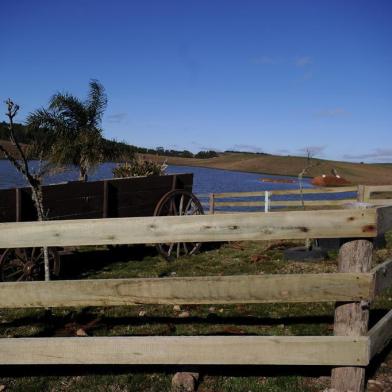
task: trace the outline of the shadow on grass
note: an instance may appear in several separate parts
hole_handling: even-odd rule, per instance
[[[168,316],[146,317],[117,317],[97,316],[97,314],[89,313],[86,311],[71,312],[64,316],[52,315],[48,313],[40,316],[24,317],[11,321],[2,323],[2,327],[18,327],[26,325],[43,325],[44,329],[34,336],[60,336],[59,332],[63,331],[65,336],[71,336],[75,328],[83,328],[90,331],[97,329],[108,328],[119,326],[123,326],[164,325],[169,326],[167,334],[171,334],[177,325],[223,325],[273,327],[282,324],[286,326],[301,325],[329,324],[333,323],[333,318],[328,316],[311,316],[271,318],[265,317],[243,316],[233,316],[225,317],[212,314],[202,318],[198,316],[183,318]],[[226,335],[234,335],[239,333],[229,333]],[[66,333],[67,325],[70,333]],[[210,335],[215,335],[213,331]]]
[[[146,258],[156,258],[157,262],[164,259],[160,256],[155,246],[148,246],[141,244],[139,245],[119,245],[101,249],[87,248],[75,249],[61,257],[61,267],[60,280],[68,280],[86,278],[91,274],[106,269],[115,263],[123,262],[136,263],[145,261]],[[215,250],[219,249],[224,243],[220,242],[213,242],[211,243],[204,243],[200,252]],[[167,261],[169,267],[171,261]],[[161,277],[165,276],[164,272]]]
[[[115,246],[111,248],[79,250],[77,249],[61,257],[61,271],[60,278],[61,280],[85,278],[89,274],[100,270],[111,265],[111,264],[121,262],[143,262],[144,258],[158,256],[156,248],[152,246],[139,245],[129,246],[126,245],[122,246]]]
[[[202,373],[202,375],[240,377],[246,376],[269,377],[299,376],[310,377],[329,376],[331,371],[331,367],[323,366],[301,366],[297,365],[287,366],[283,366],[265,365],[261,366],[251,365],[234,366],[226,365],[202,365],[198,366],[174,365],[35,365],[23,366],[23,372],[20,366],[4,365],[0,367],[0,377],[14,377],[12,378],[24,377],[55,376],[55,377],[68,376],[99,375],[137,373],[166,373],[171,374],[181,371],[189,371]]]

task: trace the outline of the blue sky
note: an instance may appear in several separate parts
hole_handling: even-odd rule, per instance
[[[47,104],[49,97],[57,91],[68,91],[81,97],[86,96],[88,80],[98,78],[106,88],[109,101],[103,124],[105,136],[141,146],[198,150],[205,149],[234,149],[272,153],[300,155],[305,147],[311,147],[316,156],[334,159],[392,162],[392,0],[351,1],[317,0],[301,1],[197,0],[160,1],[92,0],[16,0],[2,3],[0,31],[1,60],[0,67],[0,100],[12,97],[22,108],[19,119],[23,120],[30,111]]]

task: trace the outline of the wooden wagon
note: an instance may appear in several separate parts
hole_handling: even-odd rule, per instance
[[[43,202],[47,220],[110,218],[170,215],[182,215],[203,214],[203,209],[196,197],[192,194],[193,174],[179,174],[175,175],[114,179],[90,182],[81,182],[77,181],[53,185],[43,186]],[[1,249],[0,264],[0,281],[31,280],[42,279],[43,273],[43,249],[39,248]],[[0,190],[0,222],[13,222],[34,221],[38,219],[31,197],[31,188],[21,188]],[[171,243],[169,244],[157,244],[158,251],[167,259],[195,253],[200,247],[200,243]],[[49,254],[50,268],[52,276],[57,276],[60,271],[60,257],[68,249],[49,248]]]

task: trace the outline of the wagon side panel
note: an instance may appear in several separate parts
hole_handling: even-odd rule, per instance
[[[156,205],[165,194],[173,189],[183,189],[192,190],[193,180],[193,175],[184,174],[184,175],[155,176],[149,177],[134,178],[119,180],[110,180],[108,186],[109,187],[108,194],[109,205],[108,212],[109,217],[152,216]]]

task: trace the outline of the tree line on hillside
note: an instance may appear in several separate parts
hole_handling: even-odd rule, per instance
[[[166,149],[162,147],[150,148],[141,147],[129,144],[127,142],[103,138],[102,141],[105,151],[115,151],[115,154],[111,154],[111,156],[104,156],[104,160],[112,159],[116,161],[121,161],[125,159],[128,159],[136,153],[143,154],[158,155],[174,157],[191,158],[205,159],[219,156],[218,152],[211,150],[205,151],[201,151],[195,154],[188,150],[184,150]],[[28,126],[20,123],[14,123],[14,129],[15,135],[21,144],[31,144],[38,139],[44,140],[48,135],[45,129],[39,128],[29,129]],[[7,123],[4,121],[0,123],[0,140],[8,140],[9,134]]]

